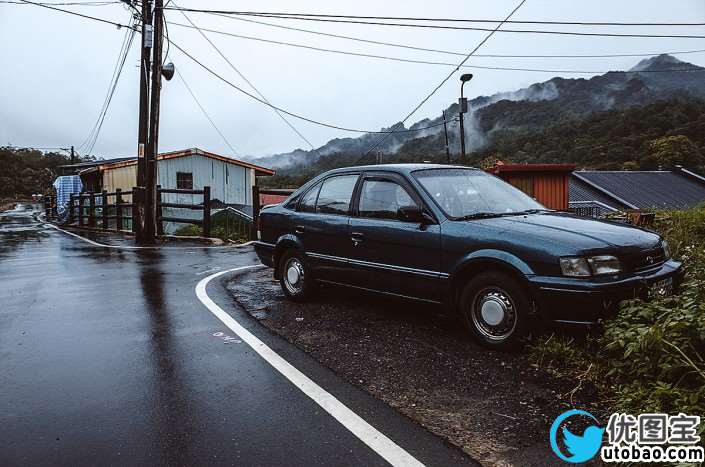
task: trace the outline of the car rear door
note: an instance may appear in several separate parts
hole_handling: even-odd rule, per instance
[[[347,258],[350,248],[349,231],[350,209],[354,190],[360,173],[345,173],[328,177],[314,186],[302,196],[292,223],[292,230],[301,242],[315,277],[341,282],[345,280],[345,269],[348,265]]]
[[[425,208],[422,200],[411,185],[401,175],[386,173],[369,173],[362,176],[350,220],[350,259],[355,285],[377,290],[436,301],[440,301],[440,289],[438,285],[440,274],[440,228],[438,224],[424,225],[413,222],[404,222],[398,219],[397,211],[400,207],[414,205]]]

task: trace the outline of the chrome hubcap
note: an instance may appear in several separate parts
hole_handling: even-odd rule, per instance
[[[509,295],[503,290],[497,287],[491,287],[480,290],[476,295],[473,301],[471,317],[475,328],[485,337],[492,340],[499,341],[505,340],[514,332],[517,322],[517,316],[515,306]]]
[[[286,287],[290,293],[295,294],[301,292],[303,286],[304,276],[304,268],[301,262],[296,258],[290,258],[285,265],[285,278],[284,282]]]

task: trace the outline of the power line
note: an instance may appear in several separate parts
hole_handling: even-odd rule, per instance
[[[440,83],[417,105],[411,111],[402,121],[402,125],[404,123],[430,99],[453,75],[456,72],[469,60],[471,56],[485,44],[504,23],[503,21],[496,26],[494,30],[486,35],[467,55],[446,77],[442,79]],[[390,133],[381,138],[368,149],[362,157],[366,156],[388,138],[392,134]],[[519,4],[506,16],[505,21],[511,18],[515,12],[519,10],[527,0],[521,0]]]
[[[131,46],[136,32],[133,28],[129,28],[126,32],[116,66],[111,79],[111,84],[107,95],[97,121],[85,142],[78,146],[80,150],[85,145],[87,154],[91,153],[97,141],[114,94]]]
[[[114,5],[124,3],[120,1],[89,1],[85,2],[39,2],[33,3],[40,6],[47,6],[45,5],[54,6],[103,6]],[[21,0],[0,0],[0,4],[11,4],[26,5],[31,2],[25,2]]]
[[[272,18],[324,22],[355,24],[367,25],[418,28],[479,31],[492,32],[493,28],[421,24],[401,23],[378,22],[344,19],[340,19],[313,17],[267,14],[248,13],[218,10],[204,10],[183,8],[182,11],[206,13],[215,13]],[[622,33],[609,33],[566,31],[544,30],[514,29],[502,29],[501,32],[506,33],[516,33],[539,34],[580,36],[607,37],[655,38],[701,39],[705,39],[703,35],[640,34]],[[176,9],[172,7],[170,9]]]
[[[76,12],[54,7],[44,3],[38,3],[27,0],[19,0],[23,3],[33,5],[68,14],[104,23],[113,25],[119,28],[126,27],[131,28],[133,27],[121,23],[105,19]]]
[[[220,130],[215,123],[208,113],[198,100],[191,88],[183,76],[180,72],[178,68],[175,68],[176,72],[179,77],[186,88],[203,114],[208,120],[212,126],[230,149],[235,156],[239,156],[237,151],[233,147],[225,136]]]
[[[253,23],[281,29],[307,33],[316,35],[336,38],[366,43],[420,51],[444,54],[456,56],[465,56],[465,52],[452,51],[414,46],[404,44],[373,40],[352,36],[329,33],[307,29],[293,27],[230,15],[215,13],[212,15],[239,21]],[[705,52],[705,48],[697,50],[643,53],[588,54],[574,54],[570,55],[556,54],[537,55],[517,54],[475,54],[474,57],[503,58],[607,58],[630,57],[646,57],[664,54],[674,55],[700,53]]]
[[[439,22],[493,23],[516,24],[537,24],[560,25],[599,26],[675,26],[679,27],[700,26],[705,25],[705,23],[699,22],[611,22],[589,21],[566,21],[544,20],[512,20],[506,21],[495,19],[439,18],[417,17],[375,16],[329,14],[307,13],[273,12],[244,11],[224,11],[223,13],[239,15],[268,16],[314,17],[323,18],[343,18],[350,19],[408,21]],[[192,9],[192,11],[220,11],[218,10],[202,10]]]
[[[168,23],[176,26],[204,31],[237,38],[262,42],[276,45],[280,45],[317,51],[322,52],[377,59],[418,64],[436,65],[443,66],[456,66],[456,63],[422,60],[410,59],[373,54],[355,52],[325,48],[303,44],[287,42],[237,34],[218,30],[201,27],[196,27],[174,22]],[[581,70],[559,69],[524,68],[520,67],[505,67],[470,65],[463,65],[464,68],[486,69],[491,70],[561,73],[586,74],[604,74],[611,70]],[[702,69],[683,69],[647,70],[641,72],[648,73],[682,72],[705,71]]]
[[[266,102],[270,102],[268,100],[250,80],[234,65],[206,35],[186,14],[184,11],[181,11],[182,14],[192,27],[196,29],[201,35],[216,51],[229,65],[257,94],[262,99]],[[278,110],[273,109],[278,116],[282,119],[287,126],[307,144],[314,150],[316,149],[311,142],[283,115]]]
[[[130,35],[130,30],[127,29],[123,38],[110,80],[107,92],[95,123],[94,124],[85,140],[78,146],[79,150],[85,146],[89,147],[102,116],[106,106],[106,104],[110,97],[118,70],[120,66],[127,42]]]
[[[379,131],[349,128],[323,122],[299,115],[267,102],[237,86],[208,67],[192,55],[186,51],[176,43],[172,41],[172,45],[187,57],[209,73],[224,83],[252,99],[292,117],[321,126],[339,130],[357,133],[384,134],[392,133],[411,133],[421,131],[443,125],[443,121],[438,123],[424,127],[412,129]]]

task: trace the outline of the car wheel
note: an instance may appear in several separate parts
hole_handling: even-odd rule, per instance
[[[528,317],[531,307],[531,300],[523,284],[510,275],[499,271],[490,271],[479,274],[469,281],[462,292],[459,305],[461,314],[465,324],[472,334],[479,342],[487,347],[506,350],[514,349],[521,346],[528,333]]]
[[[291,300],[299,302],[308,300],[312,296],[316,289],[316,285],[307,267],[302,253],[293,249],[291,249],[284,252],[281,256],[279,261],[280,281],[281,288],[286,296]]]

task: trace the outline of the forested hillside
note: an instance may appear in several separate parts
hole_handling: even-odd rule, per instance
[[[544,128],[516,127],[495,130],[489,137],[482,149],[469,153],[464,160],[455,154],[451,162],[477,166],[486,166],[498,159],[508,162],[533,163],[576,163],[579,169],[648,170],[680,164],[705,174],[705,101],[697,99],[673,99],[638,107],[593,113],[581,118],[564,119],[556,118],[557,122]],[[335,153],[321,158],[310,166],[280,171],[280,175],[264,182],[276,186],[297,186],[316,174],[331,168],[361,163],[374,163],[374,156],[361,157],[359,153]],[[404,162],[419,161],[446,162],[447,158],[442,143],[436,135],[418,138],[403,144],[395,154],[383,154],[382,162]],[[514,107],[528,106],[537,111],[534,102],[511,102]]]
[[[17,148],[9,147],[0,147],[0,198],[26,198],[35,193],[47,193],[57,175],[57,166],[71,163],[69,157],[63,154],[51,152],[44,152],[28,148]]]
[[[678,162],[695,169],[702,166],[703,138],[703,100],[705,96],[705,69],[669,55],[659,55],[642,60],[629,71],[614,71],[584,79],[553,78],[518,90],[474,98],[470,102],[470,112],[465,115],[467,156],[461,161],[457,118],[447,125],[452,161],[481,165],[498,158],[508,161],[531,162],[575,162],[579,167],[605,169],[649,169]],[[441,116],[416,122],[410,129],[432,127],[425,131],[393,133],[371,152],[380,135],[368,134],[359,137],[334,139],[314,151],[299,150],[256,160],[264,165],[278,168],[278,176],[266,182],[277,186],[294,185],[325,169],[347,165],[373,163],[379,158],[383,161],[445,161],[445,139]],[[444,111],[449,118],[458,116],[458,105],[453,103]],[[404,128],[399,122],[391,128]]]

